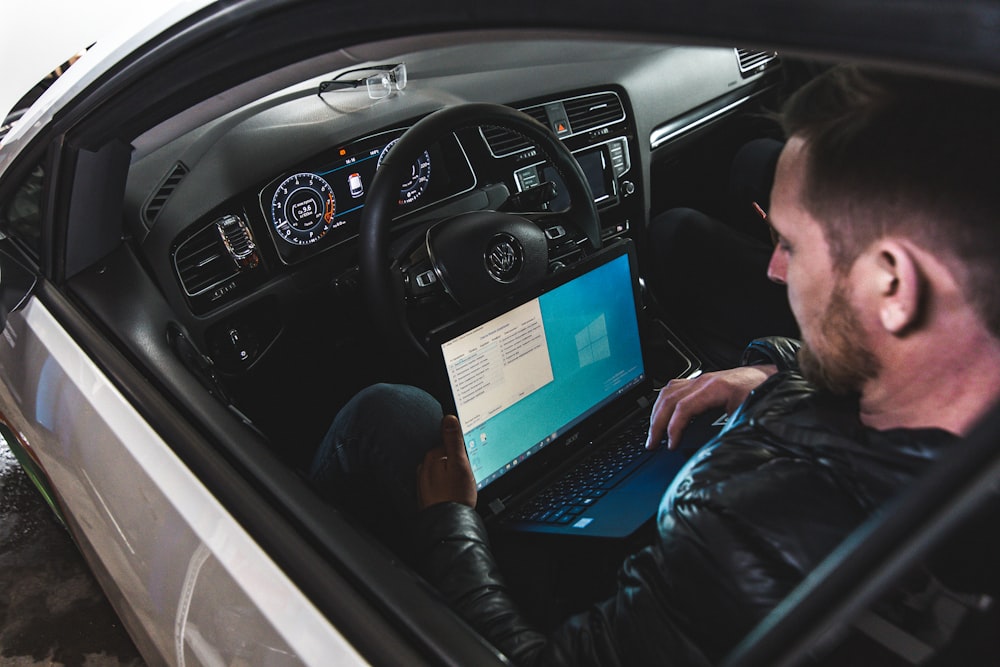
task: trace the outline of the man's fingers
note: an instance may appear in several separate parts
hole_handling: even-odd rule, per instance
[[[651,415],[649,431],[647,436],[646,449],[654,449],[658,447],[666,428],[670,416],[673,412],[673,404],[665,405],[658,400]]]
[[[752,390],[778,369],[772,365],[742,367],[706,373],[690,380],[674,380],[662,389],[654,407],[646,447],[651,450],[657,446],[665,431],[667,435],[668,445],[672,449],[678,446],[684,430],[691,420],[709,410],[722,407],[730,414],[743,402]]]
[[[646,445],[647,449],[655,448],[666,434],[667,448],[674,449],[678,447],[684,431],[690,421],[706,411],[725,404],[725,395],[720,394],[719,373],[707,373],[693,379],[672,381],[662,391],[657,400]]]
[[[446,415],[442,421],[442,436],[444,452],[444,456],[464,457],[466,456],[463,437],[458,419],[453,415]]]
[[[674,449],[679,446],[685,427],[697,413],[693,414],[684,408],[684,404],[679,403],[672,414],[666,429],[667,441],[667,445],[669,449]]]
[[[443,446],[439,446],[428,450],[425,454],[423,462],[419,467],[430,469],[433,467],[433,462],[447,456],[447,452]]]
[[[654,449],[658,446],[679,403],[685,396],[690,389],[689,381],[681,379],[669,382],[660,392],[655,403],[651,416],[649,431],[646,444],[646,449]]]
[[[664,413],[654,408],[650,423],[646,444],[645,445],[646,449],[654,449],[658,447],[666,427],[666,422],[663,416]]]
[[[458,502],[474,508],[477,500],[477,493],[474,479],[465,449],[459,422],[455,416],[450,415],[443,418],[441,425],[442,437],[442,445],[428,451],[425,455],[423,464],[418,468],[418,497],[420,508],[443,502]]]

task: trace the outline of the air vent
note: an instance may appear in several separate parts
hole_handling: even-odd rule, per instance
[[[244,220],[234,215],[229,215],[217,221],[216,225],[227,251],[240,270],[247,270],[256,268],[260,261],[252,234],[249,227]]]
[[[522,150],[532,147],[531,143],[523,136],[506,128],[494,126],[483,126],[481,131],[494,157],[501,157],[513,154]],[[544,106],[529,107],[521,110],[544,125],[549,125]]]
[[[764,70],[768,64],[777,59],[777,53],[773,51],[764,51],[744,49],[735,49],[741,74],[746,77],[756,74]]]
[[[148,199],[146,205],[143,210],[143,217],[148,229],[153,224],[168,200],[188,172],[187,167],[178,161],[168,173],[152,196]]]
[[[175,252],[174,258],[175,268],[186,293],[190,296],[196,296],[235,276],[239,271],[226,247],[217,220],[182,243]]]
[[[563,103],[572,133],[576,134],[612,124],[624,120],[625,115],[620,98],[614,93],[609,92],[568,99]]]
[[[618,95],[612,92],[604,92],[575,97],[520,109],[551,129],[560,126],[569,126],[558,131],[561,139],[625,120],[624,108]],[[482,127],[482,132],[494,157],[503,157],[531,147],[530,143],[523,137],[505,128],[493,127]]]

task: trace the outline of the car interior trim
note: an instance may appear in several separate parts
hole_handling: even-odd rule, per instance
[[[674,121],[654,129],[650,135],[650,148],[655,150],[668,142],[711,122],[737,109],[754,98],[750,95],[746,95],[738,99],[697,118],[697,120],[690,121],[686,118]]]

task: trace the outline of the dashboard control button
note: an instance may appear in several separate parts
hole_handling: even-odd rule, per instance
[[[420,288],[425,288],[437,282],[437,277],[433,270],[428,270],[415,276],[415,284]]]
[[[546,237],[550,240],[557,240],[562,238],[566,236],[566,232],[565,228],[560,225],[556,225],[546,229],[545,232]]]

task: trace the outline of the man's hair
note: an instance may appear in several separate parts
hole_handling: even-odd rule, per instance
[[[786,136],[803,137],[807,151],[802,203],[822,227],[835,265],[845,273],[864,249],[887,234],[905,236],[940,259],[951,270],[964,294],[993,335],[1000,337],[1000,129],[1000,93],[995,89],[845,66],[832,68],[802,87],[786,102],[781,115]]]

